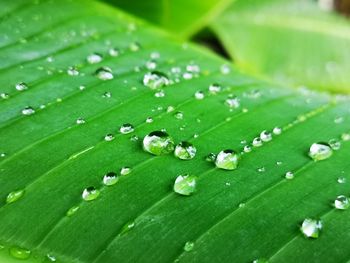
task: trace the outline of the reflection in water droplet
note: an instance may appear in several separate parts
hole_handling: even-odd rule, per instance
[[[327,143],[323,143],[322,142],[318,143],[313,143],[310,148],[309,152],[309,156],[315,161],[318,161],[328,159],[333,153],[332,149]]]
[[[79,72],[77,68],[75,67],[69,67],[67,70],[68,75],[72,76],[76,76],[79,75]]]
[[[188,252],[193,250],[194,246],[194,242],[189,241],[187,242],[186,242],[183,249],[184,249],[184,251]]]
[[[108,172],[108,173],[104,175],[103,180],[103,184],[107,186],[110,186],[116,184],[118,182],[119,178],[116,173],[112,172]]]
[[[95,73],[98,78],[102,80],[110,80],[114,78],[114,76],[111,69],[108,67],[101,67],[97,69]]]
[[[17,190],[9,193],[6,198],[6,203],[12,203],[18,200],[24,195],[25,191],[26,190],[20,189],[22,190]]]
[[[17,84],[16,84],[15,88],[17,89],[15,90],[22,91],[27,90],[28,89],[28,85],[26,83],[22,82],[21,82]]]
[[[272,140],[272,136],[271,133],[265,130],[260,133],[260,138],[263,142],[267,142]]]
[[[294,177],[294,173],[290,171],[289,171],[285,174],[285,178],[290,180],[291,179],[295,178]]]
[[[134,131],[134,129],[133,125],[129,124],[130,123],[125,123],[127,124],[123,124],[120,128],[119,131],[121,132],[119,133],[126,134],[130,133]]]
[[[98,63],[102,61],[102,55],[98,53],[94,53],[90,54],[87,58],[87,62],[90,64],[94,64]]]
[[[149,72],[144,75],[143,80],[143,84],[148,87],[152,89],[156,89],[161,88],[170,84],[170,82],[168,78],[164,73],[157,71],[152,71],[154,72]]]
[[[310,219],[311,218],[306,218],[303,222],[300,228],[301,231],[306,237],[311,238],[318,238],[321,230],[322,228],[322,224],[320,220]]]
[[[71,207],[66,213],[66,216],[70,217],[74,215],[80,208],[79,206],[75,206]]]
[[[122,175],[122,176],[130,174],[132,170],[130,167],[122,167],[120,171],[120,175]]]
[[[99,196],[100,192],[99,190],[94,187],[90,186],[92,187],[89,187],[85,189],[84,190],[82,194],[82,198],[86,201],[90,201],[94,200]]]
[[[179,194],[182,195],[188,196],[195,192],[196,188],[196,177],[192,175],[186,175],[188,174],[184,175],[179,175],[176,179],[174,185],[174,191]]]
[[[144,137],[143,142],[143,149],[148,152],[155,155],[160,155],[167,154],[173,152],[174,148],[174,142],[173,140],[166,132],[162,131],[154,131]]]
[[[25,107],[22,111],[22,114],[25,115],[31,115],[35,113],[35,110],[30,106]]]
[[[348,209],[350,205],[349,198],[343,195],[339,195],[341,196],[337,196],[334,202],[334,206],[335,208],[340,210],[344,210]]]
[[[24,260],[29,258],[31,254],[31,251],[27,249],[19,247],[11,247],[9,250],[10,255],[15,258],[18,259]]]
[[[175,150],[174,152],[175,156],[179,158],[179,159],[186,160],[192,159],[195,157],[197,149],[195,149],[197,148],[190,143],[185,141],[181,141],[175,148]]]
[[[222,151],[217,155],[215,163],[217,168],[223,169],[226,170],[233,170],[237,168],[238,164],[239,156],[235,151],[231,150],[227,149],[229,150],[224,150]]]

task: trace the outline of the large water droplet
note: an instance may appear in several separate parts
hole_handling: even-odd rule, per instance
[[[334,206],[335,208],[340,210],[344,210],[348,209],[350,205],[349,198],[343,195],[339,195],[341,196],[337,196],[334,202]]]
[[[184,141],[182,142],[181,142],[177,145],[176,145],[174,153],[176,157],[180,158],[178,159],[186,160],[193,159],[195,156],[197,151],[195,146],[192,146],[194,145],[188,142]]]
[[[16,84],[15,88],[17,89],[15,90],[22,91],[27,90],[28,89],[28,85],[26,83],[22,82],[21,82],[17,84]]]
[[[104,185],[109,186],[116,184],[118,182],[119,178],[116,173],[112,172],[108,172],[108,173],[104,175],[103,180]]]
[[[315,161],[318,161],[327,159],[331,156],[333,152],[331,147],[326,143],[319,142],[321,143],[313,143],[310,148],[309,152],[309,156]]]
[[[24,194],[25,192],[22,188],[21,190],[17,190],[9,193],[6,198],[6,203],[12,203],[16,201],[22,197]]]
[[[183,249],[184,249],[184,251],[188,252],[193,250],[194,246],[194,242],[189,241],[187,242],[186,242]]]
[[[86,201],[90,201],[94,200],[99,196],[100,192],[99,190],[94,187],[90,186],[92,187],[89,187],[85,189],[84,190],[82,194],[82,198]]]
[[[169,85],[170,82],[168,78],[164,73],[158,71],[154,71],[152,72],[146,73],[143,78],[143,84],[148,87],[152,89],[156,89],[161,88],[165,86]]]
[[[102,80],[110,80],[114,78],[114,76],[111,69],[108,67],[100,67],[102,68],[98,68],[95,73],[98,78]]]
[[[303,222],[300,228],[301,231],[306,237],[311,238],[318,238],[321,230],[322,228],[322,224],[320,220],[310,219],[312,218],[306,218]]]
[[[11,247],[9,250],[10,255],[17,259],[19,259],[24,260],[29,258],[31,254],[31,251],[27,249],[19,247]]]
[[[179,194],[182,195],[188,196],[195,192],[196,188],[196,177],[192,175],[179,175],[176,179],[174,185],[174,191]]]
[[[239,156],[235,151],[231,150],[223,150],[217,155],[215,163],[217,168],[228,170],[233,170],[237,168],[238,164]]]
[[[102,56],[101,54],[97,53],[94,53],[90,54],[87,58],[87,60],[89,64],[95,64],[101,62],[103,57]]]
[[[120,128],[119,131],[121,132],[119,133],[126,134],[130,133],[134,131],[134,129],[133,125],[129,124],[130,123],[125,123],[127,124],[123,124]]]
[[[31,115],[35,113],[35,110],[30,106],[25,107],[22,111],[22,114],[25,115]]]
[[[143,142],[143,146],[144,150],[152,154],[156,155],[160,155],[167,154],[173,152],[174,148],[174,142],[172,138],[165,132],[161,131],[154,131],[144,137]]]

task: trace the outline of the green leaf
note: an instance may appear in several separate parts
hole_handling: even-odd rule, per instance
[[[347,195],[350,178],[349,155],[349,98],[283,88],[259,81],[227,66],[228,62],[192,44],[180,43],[162,32],[119,11],[94,2],[62,0],[32,2],[18,1],[1,1],[0,81],[1,85],[0,122],[0,262],[15,262],[10,253],[23,257],[29,254],[17,248],[31,250],[28,262],[42,262],[47,254],[61,262],[111,263],[116,262],[172,262],[178,258],[181,262],[249,262],[259,258],[271,258],[271,262],[347,262],[349,255],[349,210],[335,210],[331,203],[340,194]],[[165,129],[176,143],[188,140],[196,149],[196,156],[190,160],[182,160],[171,154],[155,156],[143,150],[142,139],[151,132]],[[264,130],[271,131],[280,126],[283,132],[277,136],[262,132],[263,145],[234,158],[235,166],[225,162],[223,167],[235,170],[224,170],[205,160],[207,155],[229,149],[239,153]],[[308,156],[309,147],[316,142],[326,142],[337,138],[342,145],[326,160],[315,162]],[[143,85],[143,78],[150,70],[145,67],[152,56],[162,77],[170,80],[161,93]],[[324,228],[317,240],[307,240],[298,229],[303,219],[322,218]],[[176,177],[188,174],[194,177],[196,185],[189,197],[173,191]],[[103,81],[94,73],[101,67],[110,67],[114,78]],[[103,60],[95,64],[87,64],[87,57],[94,53],[101,54]],[[108,172],[111,179],[115,174],[119,180],[109,186],[103,185],[103,178]],[[135,131],[119,133],[120,126],[131,123]],[[20,91],[14,87],[24,81],[28,89]],[[284,179],[287,171],[294,171],[294,179]],[[341,184],[336,181],[342,176],[348,182]],[[35,112],[28,110],[23,115],[21,110],[30,106]],[[119,48],[118,57],[114,49],[110,56],[110,48]],[[187,180],[188,186],[193,187],[193,180]],[[164,153],[149,147],[151,152]]]
[[[169,31],[182,38],[187,38],[191,36],[207,25],[210,22],[228,6],[232,0],[219,0],[215,1],[209,0],[163,0],[141,1],[133,2],[135,1],[119,0],[104,0],[105,2],[113,4],[116,6],[147,20]]]
[[[300,86],[304,85],[316,89],[348,93],[350,81],[350,53],[349,49],[350,41],[350,25],[349,21],[334,14],[321,11],[317,6],[316,1],[306,0],[283,1],[277,0],[242,0],[234,2],[217,20],[213,21],[212,28],[221,40],[224,46],[237,65],[246,71],[267,79],[272,79],[286,85]]]

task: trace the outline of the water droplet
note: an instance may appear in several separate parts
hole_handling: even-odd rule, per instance
[[[146,123],[152,123],[154,121],[152,117],[148,117],[146,120]]]
[[[141,45],[137,42],[134,42],[129,45],[129,49],[134,52],[139,51],[141,49]]]
[[[196,153],[196,147],[192,146],[194,145],[190,143],[185,141],[183,141],[176,145],[174,153],[176,157],[180,158],[178,159],[187,160],[192,159],[195,157]]]
[[[240,106],[240,102],[238,98],[236,97],[232,98],[229,98],[225,100],[225,104],[231,108],[238,108]]]
[[[130,123],[125,123],[127,124],[123,124],[120,128],[119,131],[121,132],[119,133],[126,134],[130,133],[134,131],[134,129],[133,125],[129,124]]]
[[[76,120],[76,124],[80,125],[85,123],[85,120],[81,117],[80,117]]]
[[[112,97],[112,93],[110,92],[106,92],[101,96],[104,98],[111,98]]]
[[[46,259],[50,262],[56,262],[57,258],[56,260],[56,257],[51,254],[47,254],[46,257]]]
[[[165,93],[164,90],[161,90],[157,91],[154,95],[155,97],[160,98],[165,97]]]
[[[17,84],[16,84],[15,88],[17,89],[15,90],[22,91],[27,90],[28,89],[28,85],[26,83],[22,82],[21,82]]]
[[[80,85],[79,87],[80,88],[78,89],[82,91],[86,89],[87,88],[83,85]]]
[[[4,153],[0,153],[0,157],[2,158],[6,157],[6,153],[2,152]]]
[[[147,61],[146,64],[146,68],[149,70],[155,70],[157,66],[157,63],[155,61],[151,60],[149,61]]]
[[[261,141],[266,142],[270,141],[272,140],[272,136],[271,133],[265,130],[260,133],[260,137]]]
[[[30,106],[25,107],[22,111],[22,114],[25,115],[31,115],[35,113],[35,110]]]
[[[215,163],[217,168],[228,170],[233,170],[237,168],[238,164],[239,156],[235,151],[231,150],[223,150],[217,155]]]
[[[225,75],[229,74],[231,71],[231,69],[229,65],[225,64],[223,64],[222,66],[221,64],[220,71],[221,73]]]
[[[104,140],[107,141],[111,141],[115,139],[113,138],[115,138],[113,134],[107,134],[106,136],[105,134]]]
[[[256,259],[252,262],[255,263],[269,263],[269,261],[265,259],[261,259],[263,258],[259,259]]]
[[[134,142],[137,142],[139,139],[140,138],[136,135],[134,135],[130,137],[130,140]]]
[[[245,203],[241,203],[237,206],[240,208],[241,208],[245,207]]]
[[[187,242],[186,242],[183,249],[184,249],[184,251],[188,252],[193,250],[194,246],[194,242],[189,241]]]
[[[9,251],[10,255],[17,259],[21,259],[24,260],[29,258],[31,254],[31,251],[27,249],[19,247],[13,247],[9,249]]]
[[[341,139],[344,141],[350,141],[350,133],[344,133],[341,135]]]
[[[205,98],[205,96],[204,92],[199,90],[200,91],[196,91],[195,94],[196,95],[194,95],[197,100],[201,100]]]
[[[134,228],[136,224],[135,221],[131,221],[127,223],[122,227],[122,228],[120,232],[120,235],[122,235],[128,232]]]
[[[189,72],[184,72],[182,75],[183,78],[187,80],[192,79],[193,78],[193,74]]]
[[[120,52],[121,51],[117,48],[110,48],[108,52],[110,56],[114,57],[119,56]]]
[[[8,99],[9,98],[9,94],[5,93],[1,93],[0,96],[2,99]]]
[[[95,64],[101,62],[103,57],[102,56],[101,54],[97,53],[94,53],[90,54],[87,58],[87,62],[90,64]]]
[[[337,181],[339,184],[343,184],[346,183],[346,178],[344,177],[339,177],[337,180]]]
[[[261,173],[266,171],[265,167],[260,167],[256,170],[259,170],[257,171]]]
[[[80,208],[79,206],[75,206],[71,207],[66,213],[66,216],[70,217],[74,215]]]
[[[79,75],[79,72],[77,68],[72,66],[68,68],[67,71],[68,75],[72,76],[76,76]]]
[[[219,84],[215,83],[214,83],[210,85],[209,88],[209,92],[212,94],[216,94],[220,92],[221,90],[221,86]]]
[[[262,146],[263,143],[260,137],[256,137],[255,139],[254,137],[252,144],[254,147],[258,147]]]
[[[116,173],[112,172],[108,172],[108,173],[104,175],[103,180],[104,185],[109,186],[116,184],[118,182],[119,178]]]
[[[184,175],[179,175],[176,179],[174,185],[174,191],[179,194],[182,195],[188,196],[195,192],[196,188],[196,177],[192,175],[186,175],[188,174]]]
[[[294,178],[294,173],[290,171],[289,171],[285,174],[285,178],[289,180]]]
[[[170,82],[168,78],[164,73],[157,71],[152,71],[154,72],[149,72],[144,75],[143,80],[143,84],[148,87],[152,89],[156,89],[161,88],[165,86],[169,85]]]
[[[132,170],[130,167],[122,167],[120,171],[120,175],[124,176],[130,174]]]
[[[183,119],[184,115],[183,112],[176,112],[174,115],[175,118],[180,120]]]
[[[82,198],[86,201],[90,201],[94,200],[99,196],[100,192],[99,190],[94,187],[90,186],[92,187],[89,187],[85,189],[84,190],[82,194]]]
[[[206,161],[209,162],[215,162],[217,155],[214,153],[209,153],[205,158]]]
[[[333,154],[332,149],[328,144],[320,142],[321,143],[313,143],[310,148],[309,152],[309,156],[315,161],[318,161],[328,159]]]
[[[252,151],[252,150],[251,146],[247,145],[245,145],[243,151],[246,153],[248,153]]]
[[[168,106],[167,109],[167,113],[169,113],[175,110],[176,109],[172,106]]]
[[[334,150],[339,150],[341,146],[341,142],[339,140],[335,139],[333,139],[329,140],[329,143],[328,143],[330,147]]]
[[[342,117],[338,117],[334,119],[334,123],[339,124],[343,122],[344,120],[344,118]]]
[[[6,203],[12,203],[18,200],[24,195],[25,191],[25,190],[22,189],[20,190],[13,191],[8,194],[6,198]]]
[[[167,154],[173,152],[174,148],[174,142],[172,138],[165,132],[161,131],[154,131],[144,137],[143,142],[143,149],[148,152],[155,155],[160,155]]]
[[[306,218],[303,222],[301,227],[300,228],[301,231],[306,237],[311,238],[318,238],[321,230],[322,228],[322,224],[320,220],[310,219],[311,218]]]
[[[341,196],[337,196],[334,202],[334,206],[335,208],[340,210],[344,210],[348,209],[350,205],[349,198],[343,195],[339,195]]]
[[[280,135],[282,133],[282,129],[279,127],[275,127],[273,130],[273,134],[276,135]]]
[[[108,67],[101,67],[97,69],[95,73],[98,78],[102,80],[110,80],[114,78],[114,76],[111,69]]]

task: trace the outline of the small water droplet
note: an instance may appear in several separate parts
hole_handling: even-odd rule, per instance
[[[0,96],[2,99],[8,99],[9,98],[9,94],[5,93],[1,93]]]
[[[94,64],[99,63],[101,62],[103,58],[101,54],[97,53],[94,53],[90,54],[87,58],[87,62],[90,64]]]
[[[214,83],[210,85],[209,88],[209,92],[212,94],[216,94],[220,92],[221,90],[221,86],[219,84],[215,83]]]
[[[130,140],[134,142],[137,142],[139,139],[140,138],[136,135],[134,135],[130,137]]]
[[[154,131],[144,137],[143,142],[143,149],[148,152],[155,155],[160,155],[167,154],[173,152],[174,148],[174,142],[173,140],[166,132],[162,131]]]
[[[17,84],[16,85],[15,87],[17,91],[23,91],[28,89],[28,85],[26,83],[22,82],[21,82]]]
[[[101,96],[104,98],[111,98],[112,97],[112,93],[110,92],[106,92]]]
[[[149,61],[147,61],[146,64],[146,68],[149,70],[155,70],[157,66],[157,63],[155,61],[151,60]]]
[[[135,221],[130,221],[126,223],[122,228],[120,232],[120,236],[121,235],[125,234],[134,228],[136,224]]]
[[[262,259],[256,259],[252,262],[255,263],[269,263],[269,261],[265,259],[261,258]]]
[[[343,195],[338,195],[340,196],[337,196],[334,202],[334,206],[335,208],[340,210],[344,210],[348,209],[350,205],[349,198]]]
[[[341,135],[341,139],[344,141],[350,141],[350,133],[344,133]]]
[[[85,188],[82,194],[82,198],[86,201],[90,201],[94,200],[99,196],[100,192],[99,190],[92,186],[91,187]]]
[[[294,178],[294,173],[290,171],[289,171],[285,174],[285,178],[289,180]]]
[[[205,96],[204,92],[199,90],[200,91],[196,91],[195,94],[196,95],[194,95],[197,100],[201,100],[205,98]]]
[[[320,220],[310,219],[312,218],[306,218],[303,222],[300,228],[301,231],[306,237],[311,238],[318,238],[321,230],[322,228],[322,224]]]
[[[321,143],[313,143],[310,148],[309,152],[309,156],[315,161],[318,161],[328,159],[333,154],[332,149],[328,144],[320,142]]]
[[[205,158],[206,161],[209,162],[213,162],[214,163],[216,159],[217,155],[214,153],[209,153]]]
[[[184,248],[184,251],[188,252],[193,250],[194,246],[194,242],[188,241],[185,243],[183,250]]]
[[[240,208],[241,208],[245,207],[245,203],[241,203],[237,206]]]
[[[344,120],[344,118],[342,117],[338,117],[334,119],[334,123],[339,124],[343,122]]]
[[[343,184],[346,183],[346,178],[344,177],[339,177],[337,180],[337,181],[339,184]]]
[[[176,179],[174,185],[174,191],[179,194],[182,195],[188,196],[195,192],[196,188],[196,177],[192,175],[186,175],[188,174],[184,175],[179,175]]]
[[[170,82],[168,78],[164,73],[157,71],[153,71],[145,74],[143,78],[143,84],[148,87],[152,89],[156,89],[161,88],[170,84]]]
[[[238,108],[240,106],[240,102],[238,98],[236,97],[232,97],[234,98],[228,98],[225,100],[225,104],[231,108]]]
[[[256,170],[258,170],[258,172],[262,173],[266,171],[265,167],[260,167]]]
[[[238,164],[239,156],[235,151],[231,150],[227,149],[229,150],[224,150],[222,151],[217,155],[215,163],[217,168],[223,169],[226,170],[233,170],[237,168]]]
[[[152,117],[148,117],[146,120],[146,123],[152,123],[154,121]]]
[[[25,191],[25,190],[22,189],[20,190],[13,191],[8,194],[6,198],[6,203],[12,203],[18,200],[24,195]]]
[[[120,52],[121,51],[117,48],[110,48],[108,52],[110,56],[115,57],[119,56]]]
[[[57,261],[56,257],[51,254],[47,254],[46,257],[46,259],[50,262],[56,262]]]
[[[246,153],[248,153],[252,151],[252,149],[250,145],[245,145],[243,151]]]
[[[108,67],[101,67],[99,68],[95,71],[96,76],[100,79],[103,80],[110,80],[114,78],[114,76],[111,69]]]
[[[278,161],[277,160],[276,165],[280,166],[284,163],[282,161]]]
[[[330,139],[328,143],[330,147],[334,150],[339,150],[341,146],[341,142],[339,140],[335,139]]]
[[[178,159],[187,160],[192,159],[195,157],[197,149],[196,148],[193,144],[190,143],[185,141],[183,141],[176,145],[174,153],[176,157],[180,158]]]
[[[262,146],[263,143],[260,137],[256,137],[255,139],[254,137],[252,144],[254,147],[258,147]]]
[[[103,184],[107,186],[110,186],[116,184],[118,182],[119,178],[115,172],[108,172],[108,173],[104,175],[103,180]]]
[[[85,119],[84,119],[81,117],[80,117],[76,120],[76,124],[80,125],[85,123]]]
[[[66,213],[66,216],[70,217],[74,215],[80,208],[79,206],[75,206],[71,207]]]
[[[86,87],[82,85],[80,85],[79,87],[79,91],[80,90],[82,91],[86,89]]]
[[[128,134],[134,131],[134,126],[128,123],[125,123],[127,124],[123,124],[120,128],[120,130],[119,128],[120,133],[124,134]]]
[[[271,133],[265,130],[260,133],[260,137],[261,141],[266,142],[270,141],[272,140],[272,136]]]
[[[107,134],[106,136],[105,134],[104,140],[107,141],[111,141],[115,139],[113,138],[115,138],[113,134]]]
[[[120,175],[124,176],[130,174],[132,170],[130,167],[122,167],[120,171]]]
[[[183,112],[176,112],[174,115],[175,118],[180,120],[183,119],[184,115]]]
[[[231,71],[231,69],[229,65],[225,64],[223,64],[222,66],[221,64],[220,71],[221,73],[225,75],[229,74]]]
[[[280,135],[282,133],[282,129],[280,127],[277,127],[273,128],[273,134],[276,135]]]
[[[24,260],[29,258],[31,254],[31,251],[27,249],[19,247],[15,246],[17,247],[11,247],[9,250],[10,255],[17,259],[19,259]]]
[[[155,97],[160,98],[165,97],[165,93],[164,90],[161,90],[157,91],[154,95]]]
[[[141,49],[141,45],[137,42],[134,42],[130,44],[129,47],[130,51],[131,51],[135,52],[140,50]]]
[[[79,72],[77,68],[72,66],[68,68],[67,71],[68,75],[72,76],[76,76],[79,75]]]
[[[25,115],[31,115],[35,113],[35,110],[30,106],[25,107],[22,111],[22,114]]]
[[[6,153],[2,152],[4,153],[0,153],[0,158],[2,158],[6,157]]]

